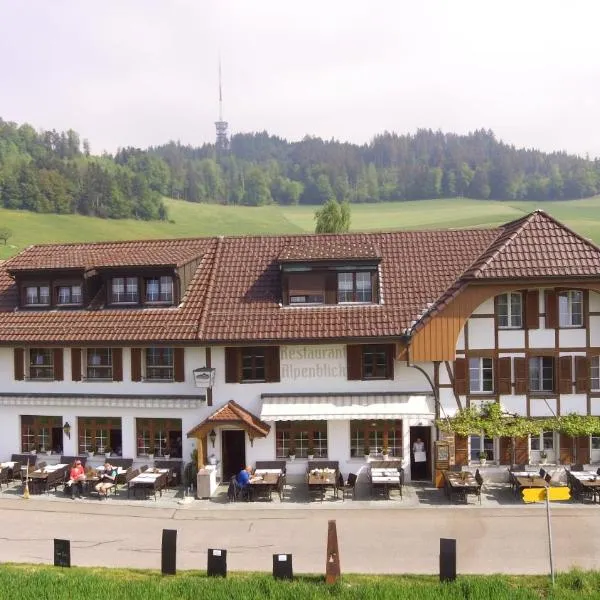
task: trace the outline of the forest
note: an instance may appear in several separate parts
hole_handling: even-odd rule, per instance
[[[330,198],[357,203],[461,197],[502,200],[561,200],[588,197],[600,193],[600,161],[560,152],[546,153],[533,149],[520,149],[498,140],[492,131],[483,129],[462,135],[422,129],[413,134],[384,133],[376,136],[367,144],[360,145],[308,136],[294,143],[265,132],[233,135],[228,148],[216,148],[213,143],[195,147],[172,141],[166,144],[145,149],[128,147],[119,149],[114,155],[93,156],[86,141],[81,142],[77,132],[37,131],[28,124],[20,125],[0,120],[0,206],[41,212],[74,213],[110,218],[168,219],[162,196],[194,202],[257,206],[274,203],[282,205],[297,204],[322,205]]]

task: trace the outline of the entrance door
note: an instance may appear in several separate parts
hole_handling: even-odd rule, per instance
[[[431,449],[431,428],[424,426],[410,426],[410,445],[411,467],[411,480],[418,481],[431,480],[431,466],[432,462]],[[414,444],[419,441],[422,442],[425,452],[426,461],[415,461]]]
[[[222,450],[222,471],[223,481],[228,481],[232,475],[236,475],[246,466],[245,451],[245,430],[222,430],[221,434]]]

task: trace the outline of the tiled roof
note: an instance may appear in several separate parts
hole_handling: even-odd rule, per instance
[[[189,431],[187,437],[195,437],[199,434],[202,434],[214,426],[229,424],[237,424],[247,429],[253,437],[265,437],[270,432],[270,425],[262,421],[255,415],[251,413],[238,404],[233,400],[231,400]]]
[[[397,338],[433,311],[439,311],[470,281],[501,278],[600,277],[600,249],[540,211],[498,228],[377,233],[357,233],[337,235],[254,236],[96,244],[36,245],[0,266],[0,343],[9,343],[144,343],[157,342],[237,343],[304,340],[309,341],[372,338]],[[9,273],[20,269],[45,268],[86,268],[99,265],[181,264],[196,256],[203,256],[179,307],[104,309],[98,299],[82,310],[18,311],[15,285]],[[381,305],[330,305],[307,307],[281,305],[281,261],[319,260],[379,259]]]
[[[317,261],[354,260],[377,259],[381,257],[380,251],[372,239],[358,239],[354,236],[329,235],[314,236],[308,239],[295,239],[286,245],[279,256],[280,262]]]

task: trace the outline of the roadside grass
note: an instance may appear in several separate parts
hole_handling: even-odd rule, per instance
[[[166,198],[170,222],[101,219],[76,215],[55,215],[0,209],[0,226],[7,226],[13,233],[6,246],[0,244],[0,259],[8,258],[32,243],[82,242],[110,240],[196,237],[214,235],[279,234],[314,232],[316,206],[276,206],[252,207],[197,204]],[[351,229],[355,231],[478,227],[483,226],[496,226],[520,217],[537,208],[542,208],[584,236],[600,242],[600,196],[581,200],[548,202],[517,202],[487,201],[459,198],[371,204],[354,204],[351,208]]]
[[[436,576],[398,576],[346,575],[335,586],[326,586],[322,576],[302,575],[291,582],[274,580],[269,574],[230,573],[227,579],[210,578],[202,571],[183,571],[172,577],[163,577],[155,571],[74,567],[69,570],[40,565],[5,564],[0,566],[0,598],[46,600],[108,598],[112,600],[128,599],[135,600],[199,599],[206,600],[289,600],[310,600],[320,598],[333,598],[341,600],[393,600],[397,599],[450,600],[531,600],[543,598],[573,600],[598,598],[600,594],[600,573],[575,570],[557,576],[557,586],[552,590],[548,577],[499,575],[483,576],[460,576],[455,583],[440,584]]]

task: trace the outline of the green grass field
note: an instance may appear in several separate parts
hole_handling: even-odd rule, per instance
[[[492,600],[530,600],[544,598],[575,600],[598,599],[600,592],[600,574],[596,572],[572,572],[558,575],[556,589],[552,590],[547,576],[461,576],[452,584],[440,584],[434,576],[371,576],[349,575],[333,586],[326,586],[320,576],[302,576],[291,582],[273,580],[270,575],[233,573],[226,579],[209,578],[201,572],[184,572],[172,577],[162,577],[158,572],[118,569],[74,568],[61,570],[50,566],[16,565],[1,565],[0,570],[0,598],[26,600],[88,600],[101,598],[107,600],[168,600],[232,600],[303,600],[323,598],[333,598],[341,600]]]
[[[0,258],[7,258],[27,246],[35,243],[91,241],[154,238],[196,237],[210,235],[275,234],[309,232],[314,230],[314,206],[296,206],[238,207],[188,203],[183,201],[167,200],[171,222],[148,222],[128,220],[108,220],[72,215],[40,214],[0,209],[0,226],[8,226],[14,232],[6,247],[0,246]],[[537,208],[542,208],[583,235],[600,243],[600,197],[581,200],[542,203],[534,202],[508,202],[449,199],[358,205],[352,205],[352,230],[363,231],[403,229],[456,228],[502,224]]]

